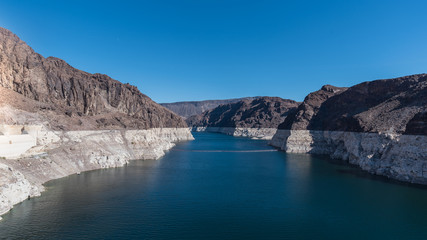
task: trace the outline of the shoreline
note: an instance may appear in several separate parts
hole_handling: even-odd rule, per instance
[[[30,150],[25,157],[14,159],[0,159],[0,179],[2,183],[0,187],[0,217],[12,209],[14,205],[33,197],[40,196],[45,189],[43,184],[52,180],[83,172],[106,168],[121,167],[133,160],[157,159],[163,156],[165,152],[173,147],[175,142],[194,140],[189,128],[158,128],[145,130],[109,130],[87,131],[44,131],[38,141],[38,145]],[[427,136],[421,135],[407,135],[334,131],[280,130],[274,129],[276,133],[268,144],[288,153],[302,153],[326,155],[334,159],[338,159],[360,168],[370,174],[384,176],[395,180],[413,184],[427,185]],[[225,128],[193,128],[193,130],[227,134],[238,137],[250,137],[254,139],[265,139],[265,132],[269,133],[271,129]]]
[[[371,174],[384,176],[393,179],[405,182],[417,184],[427,185],[427,143],[427,136],[421,135],[405,135],[382,133],[370,133],[354,132],[332,131],[292,130],[278,130],[276,134],[269,144],[283,151],[290,153],[299,153],[320,154],[327,155],[332,158],[341,160],[357,166]]]
[[[276,128],[253,128],[231,127],[190,127],[191,130],[195,132],[202,132],[206,131],[207,132],[220,133],[233,136],[236,137],[247,137],[252,139],[267,140],[271,140],[275,134],[277,130]]]
[[[51,180],[57,179],[82,172],[106,168],[121,167],[133,160],[157,159],[163,156],[165,152],[173,147],[175,142],[195,140],[188,128],[154,128],[145,130],[106,130],[84,131],[43,131],[35,146],[22,157],[14,159],[0,159],[0,179],[2,184],[0,188],[0,217],[12,209],[14,205],[32,197],[40,196],[45,189],[43,184]]]

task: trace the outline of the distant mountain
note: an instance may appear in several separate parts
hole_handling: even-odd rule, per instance
[[[361,132],[386,132],[402,134],[408,134],[427,135],[427,74],[419,74],[404,77],[366,82],[347,88],[340,88],[327,85],[320,90],[309,94],[298,108],[298,110],[289,116],[279,127],[279,129],[304,130],[321,130],[338,131]]]
[[[0,123],[13,124],[46,123],[53,129],[69,130],[86,129],[113,129],[130,128],[139,129],[163,127],[186,127],[185,122],[176,114],[154,102],[148,97],[140,92],[136,87],[122,83],[102,74],[91,74],[74,68],[61,59],[52,57],[44,58],[14,34],[8,30],[0,27]]]
[[[243,100],[252,100],[258,98],[256,97],[248,97],[244,98],[228,99],[220,100],[216,100],[194,101],[189,101],[170,103],[161,103],[161,105],[169,109],[179,115],[185,118],[187,118],[191,116],[200,114],[205,111],[210,110],[220,105],[225,104],[237,102]]]
[[[292,100],[284,99],[277,97],[259,97],[255,99],[245,99],[237,102],[221,105],[213,109],[206,111],[201,114],[187,118],[187,125],[194,127],[226,127],[237,128],[235,127],[244,128],[277,128],[279,124],[283,122],[286,117],[290,112],[295,111],[299,103]]]

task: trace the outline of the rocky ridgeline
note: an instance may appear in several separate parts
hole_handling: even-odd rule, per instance
[[[281,125],[273,138],[271,144],[287,152],[304,153],[327,154],[334,158],[340,158],[358,166],[372,173],[408,182],[427,184],[427,123],[426,119],[427,103],[427,74],[421,74],[398,78],[366,82],[347,88],[339,88],[331,86],[325,86],[320,90],[309,94],[295,112],[289,115]]]
[[[33,100],[38,103],[26,107],[43,116],[49,121],[52,129],[72,130],[77,129],[108,129],[121,128],[146,129],[156,127],[186,127],[185,122],[178,116],[169,110],[161,106],[142,93],[135,87],[128,84],[123,84],[103,74],[91,74],[74,68],[61,59],[51,57],[45,58],[36,52],[14,34],[8,30],[0,27],[0,87],[11,90],[22,95],[27,99]],[[14,105],[13,99],[2,99],[2,104]],[[70,124],[70,118],[77,119],[82,118],[75,124]],[[27,105],[34,102],[28,101]]]
[[[289,100],[276,97],[259,97],[253,100],[244,100],[234,103],[221,105],[211,110],[206,111],[200,115],[192,116],[186,119],[187,124],[197,131],[205,131],[218,132],[236,136],[242,136],[255,138],[270,139],[276,131],[279,124],[283,122],[289,113],[295,110],[298,105],[298,103],[292,100]]]
[[[194,115],[198,115],[208,110],[214,109],[220,105],[228,104],[238,102],[244,100],[252,100],[258,98],[256,97],[248,97],[244,98],[228,99],[220,100],[216,100],[194,101],[190,101],[170,103],[161,103],[161,105],[167,108],[181,116],[185,118],[187,118]]]
[[[297,112],[287,118],[285,122],[279,126],[279,129],[302,130],[317,130],[340,131],[363,132],[385,132],[403,134],[416,134],[427,135],[427,122],[425,121],[427,109],[427,74],[415,75],[391,79],[366,82],[356,85],[347,89],[330,86],[325,86],[320,90],[309,94],[298,108]]]

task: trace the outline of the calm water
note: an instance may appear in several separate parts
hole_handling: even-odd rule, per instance
[[[232,152],[244,150],[268,150],[267,142],[238,138],[217,134],[195,134],[196,141],[179,144],[164,157],[156,161],[135,161],[123,168],[93,171],[49,182],[43,195],[17,205],[0,223],[0,238],[13,239],[427,239],[427,189],[390,182],[378,177],[370,177],[354,167],[331,162],[328,158],[305,155],[294,155],[281,152]],[[223,153],[217,150],[230,150]]]

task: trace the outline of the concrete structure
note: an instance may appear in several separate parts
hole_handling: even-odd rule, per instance
[[[0,125],[0,157],[9,158],[16,158],[20,156],[27,151],[33,147],[37,145],[38,136],[41,130],[42,126],[38,125]]]

